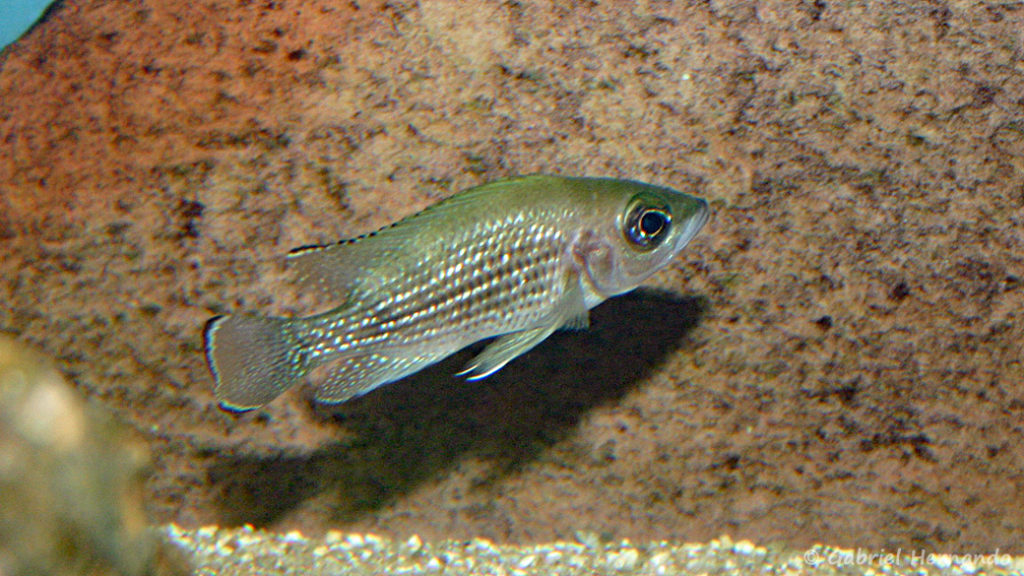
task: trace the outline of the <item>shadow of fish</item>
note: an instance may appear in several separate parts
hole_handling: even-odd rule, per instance
[[[610,297],[630,291],[669,262],[702,228],[710,214],[706,200],[674,190],[634,181],[602,178],[573,178],[537,175],[494,182],[469,189],[377,232],[335,244],[297,249],[287,256],[296,269],[301,288],[323,290],[343,304],[327,312],[304,318],[279,318],[242,314],[212,318],[205,329],[205,349],[221,406],[234,411],[260,407],[307,377],[317,385],[316,400],[327,403],[339,403],[411,374],[479,340],[497,336],[460,374],[476,380],[490,375],[561,328],[585,328],[588,323],[588,310]]]

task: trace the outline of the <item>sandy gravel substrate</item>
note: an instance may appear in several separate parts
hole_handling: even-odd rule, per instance
[[[242,575],[306,574],[315,576],[341,574],[410,575],[433,574],[458,575],[523,575],[578,576],[598,574],[645,575],[822,575],[904,575],[923,576],[1006,575],[1024,572],[1024,559],[1002,554],[967,556],[934,553],[921,550],[880,550],[846,549],[817,545],[800,552],[759,546],[748,540],[734,542],[728,535],[705,543],[674,544],[664,541],[643,545],[624,540],[613,543],[603,542],[593,533],[579,533],[576,541],[526,546],[497,545],[483,538],[428,544],[415,535],[400,543],[375,535],[331,531],[321,538],[307,538],[298,532],[267,534],[248,527],[225,530],[210,526],[188,531],[171,524],[164,529],[167,539],[186,554],[199,574]]]

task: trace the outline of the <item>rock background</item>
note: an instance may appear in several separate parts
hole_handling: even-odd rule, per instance
[[[1024,326],[1024,9],[1016,4],[768,2],[758,3],[610,2],[604,3],[68,0],[0,59],[0,329],[46,350],[76,386],[146,433],[155,459],[146,497],[153,522],[243,524],[316,533],[333,528],[436,539],[481,536],[500,542],[533,542],[590,530],[608,538],[705,540],[721,533],[803,547],[822,540],[838,545],[1022,552],[1024,497]],[[336,409],[311,406],[309,390],[294,392],[263,410],[236,417],[216,408],[201,350],[201,328],[209,316],[238,309],[300,314],[306,305],[287,284],[279,259],[289,248],[368,232],[477,182],[532,172],[630,177],[702,193],[716,212],[702,236],[643,293],[611,301],[594,311],[590,333],[560,335],[490,379],[472,384],[451,376],[472,352]]]

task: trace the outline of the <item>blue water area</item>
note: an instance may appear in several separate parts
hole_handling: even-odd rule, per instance
[[[0,0],[0,50],[15,41],[36,22],[53,0]]]

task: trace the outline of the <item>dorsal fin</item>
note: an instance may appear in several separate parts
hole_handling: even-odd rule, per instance
[[[341,301],[379,290],[395,270],[390,268],[398,265],[399,256],[423,247],[423,235],[431,233],[448,236],[474,208],[484,210],[490,207],[495,199],[491,198],[482,201],[482,197],[498,194],[505,190],[521,191],[524,183],[529,182],[539,188],[555,184],[561,178],[539,175],[491,182],[466,190],[426,208],[397,222],[373,232],[325,246],[304,246],[291,251],[286,258],[297,274],[297,281]]]

